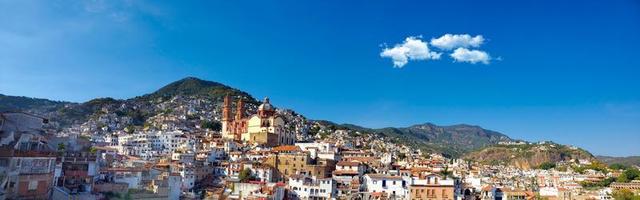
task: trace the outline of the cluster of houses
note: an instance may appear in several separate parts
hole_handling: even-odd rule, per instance
[[[62,135],[48,133],[41,127],[49,121],[41,117],[19,112],[2,113],[0,120],[0,199],[107,199],[120,198],[143,199],[399,199],[426,200],[489,199],[533,199],[542,197],[552,199],[611,199],[611,188],[587,193],[578,183],[586,181],[598,182],[612,175],[595,171],[577,172],[535,169],[525,170],[507,166],[484,165],[457,159],[449,159],[437,154],[428,154],[404,145],[395,143],[382,136],[355,132],[348,130],[320,130],[318,134],[309,136],[297,131],[309,127],[291,126],[284,122],[293,119],[290,113],[276,111],[267,98],[258,108],[256,114],[246,116],[242,101],[238,101],[233,115],[228,96],[224,102],[220,118],[212,119],[221,122],[220,130],[184,128],[186,117],[167,115],[151,117],[149,123],[153,128],[131,131],[119,122],[133,119],[110,116],[96,119],[106,124],[103,133],[85,136],[67,131]],[[611,187],[639,189],[636,182],[624,184],[615,184]],[[201,112],[187,107],[187,112]]]

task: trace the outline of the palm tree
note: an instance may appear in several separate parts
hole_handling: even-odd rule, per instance
[[[446,178],[452,175],[452,172],[448,170],[448,166],[446,164],[444,169],[441,173],[441,174],[444,178],[444,180],[448,179]]]

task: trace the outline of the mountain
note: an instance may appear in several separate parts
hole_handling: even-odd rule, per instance
[[[440,126],[430,123],[420,124],[402,128],[390,127],[375,129],[362,127],[357,125],[349,124],[337,124],[327,121],[316,121],[335,129],[342,129],[377,134],[392,138],[396,141],[402,143],[431,152],[439,152],[448,156],[457,157],[470,151],[504,142],[515,141],[503,134],[495,131],[484,129],[478,126],[462,124],[447,126]]]
[[[226,95],[230,95],[236,97],[242,97],[246,104],[258,104],[258,101],[252,97],[252,96],[245,92],[228,86],[217,82],[203,80],[193,77],[187,77],[171,83],[150,94],[143,95],[143,96],[134,98],[134,100],[142,101],[146,101],[160,98],[164,98],[166,99],[177,96],[194,96],[209,97],[220,100]]]
[[[203,80],[192,77],[188,77],[169,84],[151,93],[128,99],[98,98],[82,103],[65,102],[23,97],[0,95],[0,110],[24,111],[50,118],[49,128],[59,131],[72,127],[82,130],[87,130],[92,134],[98,134],[132,127],[139,130],[151,126],[158,125],[158,120],[167,119],[166,115],[183,116],[188,123],[182,124],[188,128],[193,128],[204,120],[210,120],[218,117],[224,95],[230,95],[236,99],[241,98],[245,103],[245,108],[248,113],[254,112],[260,103],[248,93],[217,82]],[[502,142],[510,142],[514,140],[499,132],[488,130],[478,126],[462,124],[447,126],[443,126],[427,123],[404,127],[368,128],[351,124],[338,124],[323,120],[309,120],[291,110],[286,118],[293,122],[286,126],[302,130],[314,136],[319,133],[326,134],[338,130],[344,130],[387,137],[393,142],[405,144],[424,151],[442,153],[450,157],[457,157],[480,149],[484,149],[473,155],[486,155],[490,158],[501,158],[485,150],[502,147],[496,145]],[[557,155],[549,155],[550,160],[561,160],[568,156],[559,150]],[[508,149],[497,151],[513,155]],[[310,129],[312,123],[321,125]],[[531,163],[539,163],[534,159]],[[471,156],[471,158],[483,158]]]
[[[502,141],[512,141],[512,139],[501,133],[481,128],[482,127],[463,124],[448,126],[440,126],[430,123],[426,123],[424,124],[414,125],[409,127],[401,128],[387,127],[389,128],[375,129],[374,131],[381,134],[392,137],[401,138],[407,141],[416,141],[451,155],[457,156],[468,151],[496,144]]]
[[[462,157],[465,159],[477,161],[486,164],[506,164],[518,167],[524,169],[536,168],[542,164],[550,162],[553,163],[564,161],[569,161],[579,159],[595,160],[594,156],[585,150],[575,147],[548,142],[534,144],[528,143],[519,144],[497,145],[489,146],[469,153]]]
[[[45,99],[25,97],[21,96],[9,96],[0,94],[0,112],[5,111],[11,111],[32,110],[36,110],[40,113],[54,111],[68,104],[72,104],[74,103],[59,101],[54,101]]]
[[[615,163],[622,164],[628,166],[636,166],[640,167],[640,156],[617,157],[605,156],[596,156],[597,159],[607,164],[617,164]]]
[[[174,98],[179,97],[188,97],[210,101],[214,104],[221,104],[225,95],[230,95],[235,98],[242,98],[247,108],[251,110],[258,106],[258,101],[246,92],[216,82],[203,80],[192,77],[188,77],[169,84],[152,93],[129,99],[122,100],[110,98],[98,98],[82,103],[77,103],[57,101],[53,101],[45,99],[0,95],[0,111],[23,111],[39,115],[50,119],[50,126],[58,130],[68,128],[73,125],[81,124],[93,118],[98,118],[100,114],[105,111],[110,111],[115,112],[120,116],[130,117],[134,125],[142,125],[148,117],[154,116],[162,112],[167,111],[167,109],[160,109],[156,106],[169,101]]]

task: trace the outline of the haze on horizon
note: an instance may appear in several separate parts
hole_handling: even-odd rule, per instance
[[[276,106],[290,108],[312,119],[323,119],[375,128],[391,126],[401,127],[428,122],[444,125],[466,123],[501,132],[513,138],[533,141],[548,140],[582,147],[597,155],[627,156],[640,154],[640,59],[640,2],[631,0],[609,2],[595,1],[567,2],[547,1],[489,2],[465,1],[454,2],[444,1],[345,2],[339,1],[307,2],[288,1],[284,3],[254,2],[235,4],[224,2],[90,1],[0,1],[0,94],[82,102],[99,97],[129,98],[152,92],[169,83],[188,76],[219,82],[250,93],[258,99],[269,96]]]

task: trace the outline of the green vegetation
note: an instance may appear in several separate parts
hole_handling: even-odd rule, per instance
[[[351,134],[357,132],[364,134],[377,134],[388,138],[394,143],[398,143],[419,149],[426,153],[434,152],[443,154],[446,157],[459,157],[464,154],[479,148],[497,144],[500,141],[507,140],[511,140],[505,135],[494,131],[483,129],[477,126],[467,125],[440,126],[429,123],[422,124],[401,128],[396,128],[392,127],[376,129],[367,128],[351,124],[337,124],[329,121],[321,120],[314,121],[330,132],[334,130],[346,130]],[[313,127],[309,130],[309,134],[315,135],[320,131],[318,127]]]
[[[640,166],[640,156],[617,157],[602,156],[598,156],[597,159],[608,164],[621,164],[625,166],[631,167],[632,166]]]
[[[124,130],[125,132],[130,134],[134,133],[135,129],[135,126],[131,124],[130,124],[128,125],[124,128]]]
[[[36,109],[43,111],[53,111],[57,110],[61,108],[66,104],[73,104],[69,102],[53,101],[45,99],[34,98],[17,96],[9,96],[0,94],[0,111],[23,111],[27,110]]]
[[[320,133],[320,138],[323,139],[327,138],[330,134],[327,132],[320,132],[319,135]]]
[[[598,182],[592,182],[584,181],[580,182],[580,185],[585,188],[595,188],[608,187],[611,183],[616,182],[616,178],[614,178],[610,177]]]
[[[626,170],[618,176],[617,180],[619,181],[617,182],[629,182],[633,180],[640,180],[640,170],[633,168]]]
[[[445,165],[445,167],[440,173],[443,177],[445,180],[452,175],[452,171],[449,170],[447,165]]]
[[[621,189],[623,190],[618,190],[614,191],[612,196],[617,200],[640,200],[640,195],[636,195],[633,191],[626,189]]]
[[[500,164],[510,164],[517,167],[524,168],[529,168],[550,169],[558,167],[555,163],[566,161],[582,159],[593,160],[595,159],[590,153],[585,150],[555,143],[548,142],[543,144],[506,144],[494,145],[478,150],[469,153],[465,155],[464,159],[472,160],[487,164],[495,165]],[[563,166],[561,170],[566,171],[567,166]],[[602,165],[603,169],[607,169],[605,165]],[[599,169],[599,165],[593,167]],[[583,171],[586,169],[577,169]]]
[[[57,148],[59,152],[64,152],[66,148],[66,145],[63,143],[58,143]]]
[[[629,166],[619,163],[616,163],[609,165],[609,168],[615,170],[625,170],[629,168]]]
[[[584,166],[573,166],[572,169],[576,172],[581,173],[581,174],[585,172],[585,170],[593,170],[602,172],[606,174],[607,172],[608,174],[608,166],[605,164],[600,162],[594,161],[592,164]]]
[[[599,182],[592,182],[584,181],[579,183],[585,188],[595,188],[608,187],[611,183],[616,182],[629,182],[632,180],[640,180],[640,172],[638,169],[632,168],[626,170],[622,173],[616,178],[610,177],[603,180]]]
[[[225,95],[240,96],[245,100],[245,103],[257,105],[259,102],[247,93],[216,82],[203,80],[193,77],[188,77],[169,84],[150,94],[134,98],[137,100],[147,101],[154,100],[159,98],[168,99],[168,97],[172,97],[177,95],[194,96],[207,96],[222,99]]]
[[[252,172],[249,168],[246,168],[240,172],[238,178],[239,176],[240,182],[245,182],[249,181],[253,179]]]
[[[563,166],[556,166],[555,169],[561,172],[566,172],[568,168],[566,165],[561,165]]]
[[[220,131],[222,128],[222,124],[218,121],[212,121],[203,120],[200,124],[201,128],[205,129],[209,129],[215,131]]]
[[[404,153],[400,153],[399,152],[398,157],[400,160],[404,160],[406,158],[406,154]]]
[[[556,164],[551,162],[545,162],[541,164],[538,167],[538,169],[548,170],[556,167]]]

